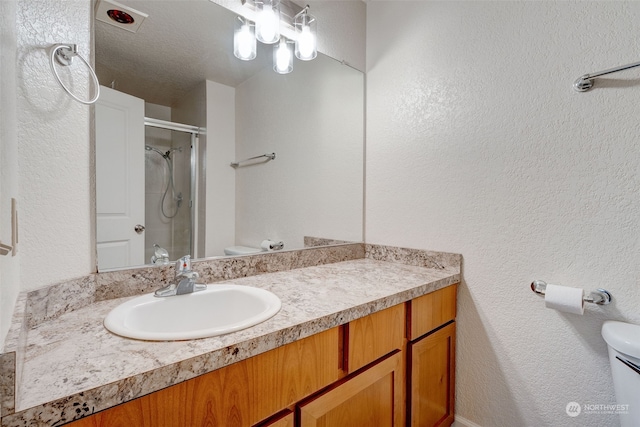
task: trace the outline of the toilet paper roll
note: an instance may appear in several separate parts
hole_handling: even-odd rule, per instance
[[[547,308],[554,309],[559,311],[581,315],[584,313],[584,290],[580,288],[576,288],[556,285],[551,284],[547,284],[545,294],[545,304]]]
[[[261,243],[261,248],[266,251],[269,251],[273,249],[273,244],[274,246],[275,242],[271,240],[263,240]]]

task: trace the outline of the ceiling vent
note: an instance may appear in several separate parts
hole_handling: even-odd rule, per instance
[[[111,0],[99,0],[96,6],[96,20],[115,26],[134,33],[137,31],[144,20],[148,15],[134,9]]]

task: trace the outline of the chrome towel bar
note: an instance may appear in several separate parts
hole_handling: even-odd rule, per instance
[[[612,299],[611,294],[606,290],[599,287],[596,291],[592,291],[588,295],[584,297],[584,301],[600,305],[606,305],[610,303]],[[531,290],[538,295],[545,296],[547,284],[546,282],[540,280],[536,280],[531,283]]]
[[[580,77],[575,81],[573,86],[576,91],[582,92],[587,91],[593,87],[593,79],[606,75],[622,71],[640,66],[640,61],[635,63],[626,65],[594,73],[586,74]]]
[[[235,162],[230,163],[230,166],[234,168],[240,167],[242,162],[243,163],[249,161],[258,159],[265,158],[264,162],[267,162],[276,158],[276,154],[274,153],[269,153],[265,154],[249,158]]]

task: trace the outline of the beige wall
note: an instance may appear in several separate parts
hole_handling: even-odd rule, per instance
[[[637,37],[640,23],[640,2],[375,2],[367,5],[367,145],[366,240],[370,242],[456,252],[464,255],[464,282],[460,289],[457,370],[457,415],[483,426],[617,426],[617,415],[584,414],[572,419],[565,414],[566,403],[615,404],[606,350],[599,330],[604,319],[622,319],[640,323],[640,276],[638,234],[640,227],[640,124],[640,69],[613,75],[590,92],[577,94],[571,85],[578,76],[638,60]],[[584,317],[544,309],[544,301],[532,293],[528,284],[535,279],[591,289],[603,286],[611,291],[615,301],[608,307],[588,306]]]

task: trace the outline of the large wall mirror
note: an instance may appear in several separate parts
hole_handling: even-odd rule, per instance
[[[96,71],[101,84],[101,96],[96,106],[96,161],[98,270],[170,262],[188,253],[194,258],[229,256],[267,250],[286,250],[344,242],[362,241],[363,215],[364,74],[321,53],[312,61],[295,60],[293,72],[283,75],[273,72],[272,46],[259,44],[256,60],[242,61],[233,56],[233,29],[237,14],[208,0],[118,1],[122,4],[148,15],[135,33],[95,19]],[[322,22],[317,27],[322,37]],[[246,162],[239,161],[265,155]]]

